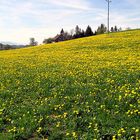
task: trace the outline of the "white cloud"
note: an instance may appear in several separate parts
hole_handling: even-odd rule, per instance
[[[82,10],[89,10],[90,9],[90,5],[89,1],[83,0],[72,0],[74,1],[70,0],[72,1],[68,0],[46,0],[46,2],[56,5],[65,7],[70,8]]]
[[[23,0],[18,1],[16,0],[0,0],[0,27],[1,31],[0,36],[0,41],[6,41],[6,40],[10,41],[14,41],[23,43],[27,43],[28,42],[30,37],[34,37],[40,42],[45,38],[56,35],[60,31],[62,27],[68,30],[68,31],[72,28],[73,28],[78,24],[81,28],[85,28],[88,24],[92,26],[94,31],[96,29],[99,24],[104,23],[106,24],[107,16],[107,9],[97,7],[95,1],[85,0],[31,0],[27,1]],[[139,14],[140,16],[139,10],[135,9],[121,9],[117,10],[112,8],[111,11],[111,16],[110,20],[111,26],[117,25],[123,27],[127,26],[134,27],[139,27],[138,23],[140,23]],[[128,0],[123,0],[131,3],[135,3]],[[115,3],[112,3],[112,7],[113,5]],[[137,1],[139,0],[135,0],[135,2]]]
[[[125,0],[126,2],[127,3],[131,5],[131,6],[140,7],[140,3],[139,5],[140,1],[138,0]]]

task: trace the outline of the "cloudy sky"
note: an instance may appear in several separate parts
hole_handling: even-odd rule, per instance
[[[101,23],[106,24],[107,12],[107,2],[104,0],[0,0],[0,41],[6,41],[15,42],[21,44],[29,44],[29,38],[34,37],[40,44],[44,38],[52,37],[56,35],[56,34],[60,32],[61,28],[64,28],[64,30],[69,31],[77,25],[84,29],[85,29],[87,25],[91,25],[94,31]],[[111,26],[118,25],[116,26],[124,28],[128,27],[135,28],[140,28],[140,0],[112,0],[111,5],[111,20],[110,22]]]

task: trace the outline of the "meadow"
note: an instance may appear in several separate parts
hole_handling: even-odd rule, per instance
[[[42,45],[34,47],[4,51],[0,51],[0,140],[81,140],[140,140],[140,30],[133,30],[130,31],[99,35],[95,36],[46,45]]]

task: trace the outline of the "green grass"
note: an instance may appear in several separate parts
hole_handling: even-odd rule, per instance
[[[74,140],[72,139],[87,140],[99,139],[106,140],[131,140],[140,139],[140,56],[140,30],[133,30],[124,32],[114,33],[109,35],[105,34],[96,36],[68,41],[64,42],[21,49],[5,51],[0,51],[0,140],[21,140],[25,139],[34,140],[40,139],[59,140]]]

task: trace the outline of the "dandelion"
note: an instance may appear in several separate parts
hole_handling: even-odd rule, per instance
[[[66,111],[63,115],[63,116],[65,119],[68,113]]]
[[[57,122],[57,123],[56,127],[60,127],[60,122]]]
[[[69,136],[71,134],[67,132],[66,135],[67,136]]]
[[[136,129],[135,132],[138,133],[139,131],[139,129]]]
[[[72,136],[75,137],[77,137],[76,132],[72,132]]]
[[[114,137],[113,135],[112,140],[117,140],[115,135]]]
[[[119,138],[122,134],[118,133]]]
[[[42,129],[40,126],[37,130],[38,134],[39,133],[43,130]]]
[[[78,110],[74,110],[74,112],[73,110],[74,114],[78,114],[79,113]]]

